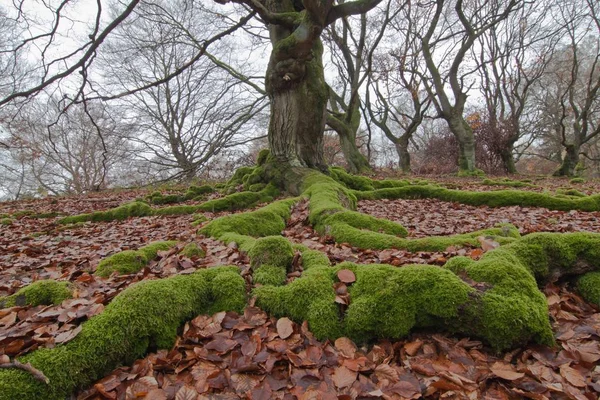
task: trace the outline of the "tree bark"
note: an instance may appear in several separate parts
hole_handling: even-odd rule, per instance
[[[348,172],[355,174],[370,170],[369,164],[366,158],[359,150],[356,144],[356,133],[359,127],[360,115],[358,109],[354,115],[357,117],[357,121],[353,121],[349,123],[331,114],[327,115],[327,124],[337,132],[340,142],[340,146],[344,155],[344,157],[348,165]]]
[[[402,140],[402,138],[394,143],[396,151],[398,155],[398,165],[402,172],[406,174],[411,174],[410,159],[410,155],[408,151],[408,140]]]
[[[268,136],[271,153],[277,162],[288,164],[293,167],[305,167],[323,170],[326,168],[323,155],[323,135],[326,118],[326,107],[328,99],[328,92],[324,77],[322,58],[323,48],[319,37],[322,28],[305,14],[298,13],[298,26],[295,30],[279,25],[269,25],[270,36],[273,47],[266,75],[266,89],[271,101],[271,112]],[[291,2],[270,2],[274,12],[296,12]]]
[[[459,145],[459,151],[458,162],[459,172],[467,172],[469,173],[475,171],[475,142],[473,132],[471,128],[462,116],[462,113],[459,114],[446,119],[450,130],[456,137]]]
[[[580,147],[576,144],[565,144],[566,153],[564,157],[561,165],[559,169],[554,172],[553,176],[575,176],[576,167],[579,162],[579,153]]]

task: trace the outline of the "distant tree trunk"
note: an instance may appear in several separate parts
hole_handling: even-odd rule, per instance
[[[473,131],[461,114],[452,116],[446,119],[450,130],[456,136],[459,146],[459,150],[458,163],[459,171],[468,172],[473,172],[475,169],[475,143]]]
[[[575,176],[576,167],[579,162],[579,157],[580,147],[576,144],[565,144],[566,153],[563,158],[562,163],[559,169],[553,173],[554,176]]]
[[[403,173],[408,174],[411,172],[410,159],[410,155],[408,151],[408,139],[404,140],[403,141],[401,136],[399,140],[394,143],[396,151],[398,155],[398,165]]]
[[[348,171],[355,174],[370,170],[369,164],[365,156],[360,152],[356,143],[356,134],[358,130],[360,119],[360,114],[358,110],[353,114],[356,116],[356,120],[349,123],[342,119],[330,114],[327,117],[327,124],[337,132],[340,142],[340,146],[344,155],[344,157],[348,165]]]

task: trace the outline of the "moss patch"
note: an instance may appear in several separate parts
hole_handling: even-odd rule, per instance
[[[159,242],[154,242],[137,250],[126,250],[115,254],[102,260],[99,264],[95,272],[96,275],[106,278],[116,271],[120,274],[131,274],[139,271],[149,262],[157,256],[158,251],[162,251],[167,250],[174,246],[178,242],[170,241],[163,241]]]
[[[292,246],[288,240],[281,236],[268,236],[257,240],[248,254],[251,260],[251,265],[253,268],[262,266],[267,264],[273,266],[281,267],[285,269],[290,269],[294,254]]]
[[[181,251],[180,254],[181,254],[189,258],[197,257],[198,258],[204,257],[207,255],[206,254],[205,250],[196,243],[194,242],[190,242],[192,243],[188,243]]]
[[[59,223],[66,224],[90,221],[101,221],[124,220],[130,217],[148,216],[154,214],[152,209],[147,203],[136,201],[134,202],[125,204],[110,210],[72,216],[66,217],[58,221]]]
[[[272,184],[257,192],[249,191],[234,193],[222,198],[208,201],[198,206],[198,210],[214,212],[230,210],[229,211],[245,209],[261,203],[271,202],[275,197],[279,195],[279,190]]]
[[[410,199],[435,198],[444,201],[448,201],[477,206],[484,205],[492,207],[519,206],[544,207],[553,210],[571,210],[594,211],[600,210],[600,195],[588,196],[584,198],[563,198],[541,193],[512,190],[502,190],[490,192],[479,192],[452,190],[430,185],[381,189],[363,192],[358,191],[353,193],[360,199],[366,199],[373,200],[386,198],[391,199]]]
[[[53,280],[40,280],[22,288],[12,295],[4,298],[0,299],[0,308],[29,305],[31,306],[46,305],[58,305],[64,300],[72,297],[72,290],[69,282],[60,282]]]
[[[285,223],[290,215],[290,208],[298,199],[287,199],[272,203],[255,211],[224,216],[212,221],[198,231],[201,233],[229,243],[232,237],[232,232],[243,236],[260,237],[278,235],[285,229]]]
[[[245,301],[245,284],[236,267],[220,267],[199,271],[193,274],[158,280],[140,282],[126,289],[113,300],[101,314],[84,323],[80,334],[70,342],[52,349],[40,349],[19,359],[23,363],[30,363],[45,374],[51,380],[49,385],[38,382],[29,373],[14,369],[0,369],[0,399],[57,400],[69,397],[75,390],[84,388],[109,373],[117,366],[130,364],[136,359],[143,357],[148,350],[154,348],[170,348],[175,340],[178,328],[186,321],[197,315],[215,311],[241,311]]]
[[[595,272],[591,272],[583,275],[577,279],[577,288],[579,292],[585,300],[599,307],[600,307],[600,271]]]

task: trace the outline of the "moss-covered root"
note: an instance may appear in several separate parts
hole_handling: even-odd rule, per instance
[[[600,195],[595,195],[578,198],[554,196],[542,193],[513,190],[503,190],[488,192],[478,192],[454,190],[428,185],[378,189],[371,191],[354,191],[355,196],[359,199],[397,199],[401,198],[406,199],[434,198],[444,201],[448,201],[477,206],[486,205],[491,207],[520,206],[543,207],[553,210],[569,210],[596,211],[600,210]]]
[[[139,271],[157,256],[158,251],[164,251],[169,249],[178,243],[174,241],[162,241],[150,243],[146,246],[140,248],[136,251],[130,250],[123,251],[106,258],[100,262],[95,272],[96,276],[107,277],[116,271],[120,274],[131,274]]]
[[[359,265],[344,263],[334,268],[318,266],[305,271],[302,277],[283,287],[264,286],[255,289],[258,305],[278,316],[288,316],[298,321],[308,320],[311,331],[319,338],[333,338],[346,335],[361,343],[376,338],[400,338],[407,335],[414,327],[434,327],[454,332],[459,332],[483,338],[498,351],[532,341],[550,345],[553,341],[548,317],[545,297],[537,289],[535,279],[521,266],[513,266],[509,263],[494,266],[499,268],[493,286],[471,287],[450,271],[435,266],[409,266],[398,268],[386,265]],[[336,280],[336,271],[345,267],[355,273],[356,281],[350,288],[351,303],[345,315],[341,315],[335,301],[333,285]]]
[[[278,235],[285,229],[286,221],[290,216],[290,209],[293,204],[298,201],[297,197],[274,202],[253,212],[249,212],[224,216],[216,219],[212,221],[200,229],[199,233],[221,240],[227,243],[236,242],[242,251],[249,251],[254,244],[254,237],[260,237]]]
[[[257,239],[252,247],[247,253],[250,258],[253,271],[253,279],[255,283],[266,285],[273,285],[278,286],[284,284],[287,274],[291,269],[292,263],[294,256],[294,250],[291,244],[286,238],[279,236],[270,236]]]
[[[595,272],[590,272],[583,275],[577,279],[577,288],[582,297],[588,302],[600,307],[600,270]]]
[[[45,374],[51,380],[48,385],[35,380],[30,373],[14,369],[0,369],[0,400],[26,399],[31,400],[61,400],[70,396],[75,390],[83,388],[112,371],[117,366],[131,363],[145,354],[149,348],[170,348],[174,343],[178,328],[187,320],[199,314],[221,311],[241,311],[246,303],[245,283],[236,267],[220,267],[199,271],[194,274],[138,283],[125,290],[108,305],[103,313],[92,318],[84,324],[78,336],[70,342],[52,349],[40,349],[19,359],[23,363],[30,363]]]
[[[246,191],[230,194],[222,198],[208,201],[198,206],[198,210],[214,212],[230,210],[230,211],[246,209],[261,203],[271,202],[276,197],[280,194],[279,190],[273,184],[269,184],[261,190],[257,192],[251,191]]]
[[[0,299],[0,308],[29,305],[31,306],[46,305],[58,305],[64,300],[72,297],[72,286],[67,282],[61,282],[53,280],[40,280],[22,288],[12,295]]]
[[[64,224],[92,221],[103,221],[124,220],[130,217],[148,216],[153,214],[152,208],[146,203],[138,201],[126,204],[106,211],[101,211],[88,214],[84,214],[62,218],[62,219],[57,222]]]
[[[540,286],[548,282],[553,282],[565,276],[573,276],[600,269],[600,234],[580,232],[578,233],[536,233],[528,235],[512,243],[489,252],[483,256],[481,260],[515,260],[522,264],[535,278]]]

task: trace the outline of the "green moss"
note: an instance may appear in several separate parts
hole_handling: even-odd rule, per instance
[[[261,237],[275,235],[279,235],[285,228],[285,223],[290,215],[290,208],[298,199],[287,199],[272,203],[255,211],[224,216],[213,220],[198,231],[203,234],[223,241],[224,235],[233,234],[233,233],[245,236]]]
[[[35,306],[42,305],[58,305],[64,300],[72,297],[71,285],[67,282],[60,282],[53,280],[40,280],[22,288],[12,295],[4,298],[0,299],[0,308],[12,307],[16,305],[22,306],[25,305]]]
[[[204,211],[216,212],[230,210],[228,211],[239,210],[249,208],[260,203],[271,202],[275,197],[279,195],[279,190],[272,184],[267,186],[259,192],[245,191],[231,194],[223,198],[208,201],[198,206],[198,209]]]
[[[554,210],[571,210],[594,211],[600,210],[600,195],[588,196],[584,198],[561,198],[542,193],[513,190],[503,190],[488,192],[477,192],[453,190],[427,185],[425,186],[412,186],[382,189],[366,192],[353,192],[360,199],[368,199],[372,200],[385,198],[392,199],[409,199],[434,198],[444,201],[449,201],[476,206],[485,205],[492,207],[519,206],[542,207]]]
[[[323,223],[317,226],[318,232],[331,235],[337,242],[346,243],[359,248],[366,249],[379,249],[394,248],[403,249],[414,252],[419,251],[443,251],[451,246],[465,246],[480,247],[481,244],[477,238],[481,236],[485,236],[497,241],[501,244],[512,242],[518,235],[518,230],[513,227],[502,227],[486,229],[465,234],[461,234],[446,236],[437,236],[415,239],[406,239],[390,234],[383,232],[379,232],[357,228],[349,224],[336,221],[339,215],[344,213],[339,213],[325,219]]]
[[[253,279],[254,283],[264,285],[280,286],[285,284],[287,276],[286,269],[279,266],[269,265],[262,265],[253,270]]]
[[[13,217],[18,219],[19,218],[27,216],[30,216],[35,214],[35,212],[31,210],[21,210],[13,213]]]
[[[245,293],[245,287],[236,267],[222,267],[202,270],[190,275],[172,277],[167,279],[146,281],[132,285],[116,297],[101,314],[84,323],[81,332],[69,343],[50,349],[40,349],[19,359],[23,363],[30,363],[45,374],[51,381],[48,385],[38,382],[27,372],[14,369],[0,369],[0,400],[26,399],[31,400],[57,400],[67,398],[76,390],[86,388],[95,381],[105,376],[118,366],[130,364],[153,348],[170,348],[174,343],[178,328],[186,321],[200,314],[204,314],[222,307],[219,311],[240,310]]]
[[[333,167],[329,169],[332,178],[339,182],[344,184],[347,187],[351,189],[363,191],[364,190],[374,190],[373,181],[369,178],[356,175],[352,175],[348,173],[342,169],[337,167]]]
[[[205,195],[206,194],[214,192],[215,189],[209,185],[205,185],[199,186],[191,185],[186,192],[184,196],[185,199],[188,200],[194,199]]]
[[[256,167],[241,167],[236,170],[234,174],[230,179],[225,185],[223,189],[226,194],[230,194],[237,191],[238,186],[243,185],[245,177],[251,175],[254,171]]]
[[[270,150],[268,149],[262,149],[258,154],[256,163],[258,167],[264,165],[269,157],[270,153]]]
[[[263,183],[257,183],[249,186],[248,190],[252,192],[259,192],[264,189],[267,185]]]
[[[580,177],[575,177],[577,178],[573,178],[568,182],[572,184],[584,183],[585,181],[585,179]]]
[[[215,276],[211,284],[213,304],[209,307],[208,314],[212,314],[224,310],[234,311],[241,313],[246,305],[246,285],[245,281],[240,275],[236,267],[235,268],[221,273]]]
[[[350,293],[352,300],[344,321],[347,334],[359,342],[363,342],[374,337],[399,338],[406,336],[415,326],[422,326],[422,321],[429,323],[435,321],[436,327],[450,329],[455,325],[454,321],[458,318],[461,307],[466,307],[469,297],[474,291],[451,272],[432,266],[407,266],[400,269],[387,265],[358,266],[353,264],[345,263],[338,267],[352,269],[356,275],[356,283],[351,286]]]
[[[303,276],[284,286],[277,287],[271,286],[264,286],[254,289],[254,293],[257,297],[257,305],[267,311],[272,313],[276,316],[286,316],[300,322],[308,319],[312,333],[318,338],[337,337],[341,332],[341,325],[336,311],[332,314],[331,310],[335,310],[335,294],[332,286],[335,269],[328,267],[317,267],[304,272]]]
[[[507,179],[498,180],[488,179],[483,179],[482,184],[486,185],[495,186],[518,187],[536,187],[536,185],[523,181],[518,181]]]
[[[599,307],[600,307],[600,270],[595,272],[590,272],[581,276],[577,280],[577,288],[579,292],[585,300]]]
[[[193,242],[190,243],[189,243],[181,250],[180,254],[181,254],[189,258],[197,257],[200,258],[205,257],[206,253],[202,247],[200,247],[197,243]]]
[[[457,174],[458,177],[485,177],[485,173],[483,170],[479,169],[474,169],[473,171],[467,170],[460,170]]]
[[[194,214],[193,220],[191,224],[193,226],[197,226],[202,224],[207,221],[208,221],[208,219],[205,215],[201,214],[196,214],[195,216]]]
[[[374,189],[390,188],[397,187],[402,187],[407,186],[411,184],[412,183],[407,180],[391,180],[386,179],[382,180],[374,180],[371,182]]]
[[[14,220],[10,218],[4,218],[0,219],[0,225],[3,225],[8,226],[13,224]]]
[[[105,211],[96,212],[88,214],[84,214],[62,218],[58,222],[62,224],[66,224],[90,221],[103,221],[124,220],[130,217],[148,216],[154,214],[152,209],[147,203],[136,201],[134,202],[125,204],[121,206]]]
[[[588,196],[584,193],[575,189],[569,188],[564,188],[556,190],[556,194],[559,195],[564,195],[576,197],[584,197]]]
[[[482,259],[493,258],[506,258],[515,257],[521,264],[525,265],[538,282],[543,283],[553,278],[557,272],[564,275],[570,273],[578,262],[583,262],[590,265],[594,269],[600,269],[600,234],[579,232],[562,234],[552,233],[536,233],[528,235],[513,243],[502,247],[491,252],[486,253]]]
[[[294,251],[290,242],[285,238],[281,236],[266,236],[258,239],[248,253],[251,261],[251,266],[254,268],[264,265],[270,265],[284,268],[289,270],[294,256]]]
[[[135,251],[131,250],[126,250],[115,254],[102,260],[99,264],[95,272],[96,275],[103,277],[108,277],[115,271],[121,274],[131,274],[140,271],[146,264],[157,256],[158,251],[168,250],[178,242],[170,241],[165,242],[154,242]]]

